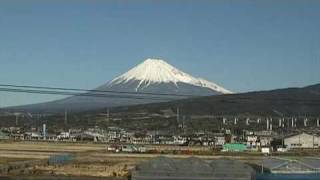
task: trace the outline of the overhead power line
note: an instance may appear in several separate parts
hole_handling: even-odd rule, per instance
[[[0,84],[0,91],[6,92],[21,93],[43,94],[52,95],[76,96],[84,96],[102,98],[112,98],[135,99],[140,99],[161,100],[168,101],[180,99],[182,98],[201,97],[201,96],[181,94],[157,93],[133,92],[116,91],[104,90],[89,90],[85,89],[67,88],[56,87],[34,86],[19,85],[7,84]],[[318,99],[313,99],[297,98],[293,99],[286,97],[281,97],[277,96],[275,97],[254,97],[260,99],[258,100],[277,101],[282,100],[282,101],[298,103],[313,103],[317,104],[319,103]],[[249,100],[253,98],[253,97],[249,97],[243,96],[245,97],[238,97],[243,100]]]
[[[9,88],[7,87],[13,88],[17,88],[36,89],[50,90],[69,91],[75,91],[83,93],[89,93],[93,92],[102,93],[121,94],[134,95],[145,95],[164,96],[183,97],[199,97],[199,96],[188,94],[182,94],[164,93],[157,93],[139,92],[120,91],[106,90],[91,90],[87,89],[71,88],[54,87],[42,86],[36,86],[24,85],[6,84],[0,84],[0,87],[4,87]]]
[[[44,90],[29,89],[15,88],[0,88],[0,91],[5,92],[24,93],[39,94],[56,95],[75,96],[85,96],[89,97],[106,98],[114,98],[133,99],[141,99],[160,100],[176,100],[173,98],[165,97],[161,97],[141,95],[137,96],[139,95],[133,96],[135,95],[115,95],[96,93],[83,93],[66,91],[62,91]]]

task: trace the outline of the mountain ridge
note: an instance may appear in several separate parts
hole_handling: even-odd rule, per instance
[[[157,112],[163,109],[174,109],[178,107],[182,111],[188,115],[188,113],[195,115],[242,115],[265,116],[279,116],[279,112],[284,116],[320,116],[320,84],[316,84],[314,85],[306,86],[301,88],[295,87],[262,91],[247,92],[243,93],[222,95],[214,96],[200,97],[178,100],[170,102],[157,103],[153,104],[132,106],[125,109],[128,111],[138,111],[145,110],[151,112]],[[121,112],[121,107],[118,108]]]

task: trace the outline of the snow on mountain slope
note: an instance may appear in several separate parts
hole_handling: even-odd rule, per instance
[[[114,79],[109,85],[110,86],[127,83],[131,81],[139,81],[138,87],[137,85],[136,90],[143,89],[147,87],[152,84],[169,83],[174,83],[178,89],[178,83],[184,83],[200,87],[208,88],[214,91],[224,94],[228,94],[232,93],[232,92],[212,82],[200,78],[196,78],[174,67],[163,60],[159,59],[147,59],[142,63],[133,68],[126,73]]]
[[[199,82],[201,85],[201,87],[206,87],[216,91],[220,92],[224,94],[233,94],[233,92],[222,87],[214,83],[209,81],[202,78],[198,78]]]
[[[94,89],[95,90],[110,92],[128,92],[126,93],[121,93],[117,94],[111,93],[109,97],[93,97],[77,95],[54,101],[36,104],[14,107],[17,109],[23,109],[24,111],[45,112],[63,112],[67,109],[70,111],[83,111],[106,108],[107,107],[117,107],[153,103],[164,102],[187,98],[190,96],[211,96],[230,93],[232,93],[216,84],[200,78],[195,78],[188,74],[183,72],[162,60],[156,59],[147,59],[142,63],[112,81],[105,84]],[[147,95],[143,93],[151,93],[154,95]],[[168,96],[164,96],[159,94],[168,94]],[[133,92],[138,92],[140,93],[129,94]]]

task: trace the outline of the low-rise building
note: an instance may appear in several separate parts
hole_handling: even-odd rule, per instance
[[[70,132],[62,132],[56,137],[60,140],[70,139]]]
[[[265,154],[270,154],[271,150],[271,148],[269,147],[262,147],[261,150],[262,153]]]
[[[187,143],[188,140],[187,137],[183,136],[175,136],[173,137],[174,139],[174,144],[178,145],[182,145]]]
[[[258,136],[254,135],[251,135],[247,136],[247,147],[250,148],[256,148],[260,146],[260,143],[258,139]]]
[[[298,148],[319,148],[320,142],[320,137],[315,135],[311,135],[306,133],[300,133],[302,134],[295,135],[288,137],[284,138],[284,144],[285,144],[287,148],[291,149]]]
[[[246,145],[242,144],[226,144],[223,146],[223,150],[221,151],[226,152],[243,152],[247,150],[247,149]]]
[[[27,140],[41,140],[42,139],[42,135],[40,133],[36,132],[26,132],[24,135],[24,139]]]
[[[269,147],[270,146],[272,141],[273,141],[274,138],[271,136],[259,136],[260,144],[261,147]]]
[[[216,147],[220,147],[221,146],[222,148],[225,143],[225,137],[223,136],[216,136],[215,139],[215,145]]]

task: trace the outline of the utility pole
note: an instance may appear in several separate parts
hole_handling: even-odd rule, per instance
[[[43,133],[43,140],[46,140],[47,133],[45,132],[47,131],[46,128],[46,124],[43,124],[42,135]]]
[[[41,127],[40,123],[41,125],[40,120],[40,114],[38,112],[37,117],[37,127],[38,129],[40,125]]]
[[[177,108],[177,116],[176,114],[177,117],[176,122],[177,120],[178,130],[180,126],[180,120],[179,122],[180,116],[180,110],[178,106]]]
[[[67,110],[65,110],[64,119],[64,124],[67,125],[68,123],[68,114]]]
[[[313,150],[315,148],[314,145],[314,138],[315,138],[313,133]]]
[[[15,125],[18,126],[18,118],[19,118],[17,113],[15,114],[16,118],[15,121]]]
[[[249,126],[249,124],[250,118],[246,118],[246,125]]]
[[[282,147],[284,147],[284,133],[282,128]]]
[[[110,119],[110,111],[108,107],[107,109],[107,119],[108,123]]]
[[[226,124],[226,120],[227,120],[224,116],[223,119],[223,124],[225,125]]]
[[[185,133],[185,116],[183,116],[182,127],[184,135]]]
[[[308,118],[305,118],[304,121],[304,127],[307,127]]]
[[[260,124],[261,119],[259,117],[257,120],[257,124]]]
[[[178,106],[177,109],[177,121],[179,124],[179,112],[180,114],[179,110],[180,111]]]
[[[273,129],[273,122],[272,124],[273,119],[271,117],[270,119],[270,123],[269,130],[272,131]]]

